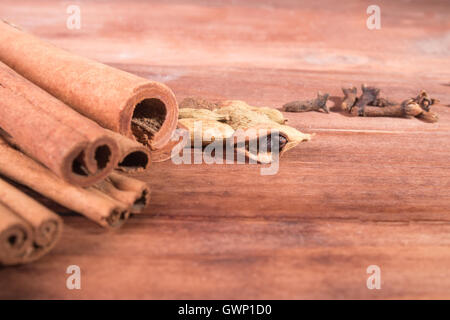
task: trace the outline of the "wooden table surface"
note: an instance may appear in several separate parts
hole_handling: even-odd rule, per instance
[[[54,250],[38,262],[28,265],[0,269],[0,298],[83,298],[217,299],[380,298],[450,298],[450,6],[448,1],[376,1],[381,9],[381,30],[369,30],[366,26],[368,1],[298,1],[294,0],[198,1],[63,1],[3,0],[0,4],[1,17],[66,49],[171,86],[179,101],[188,96],[245,100],[253,105],[278,107],[291,100],[313,98],[318,90],[330,93],[333,101],[338,103],[342,86],[368,84],[380,86],[385,96],[401,101],[425,89],[442,103],[432,108],[440,115],[439,123],[431,124],[414,119],[374,118],[352,118],[336,111],[331,102],[332,113],[285,114],[290,124],[304,132],[316,134],[312,140],[288,152],[282,159],[277,175],[261,176],[259,165],[176,165],[171,162],[155,163],[149,173],[140,177],[152,186],[152,205],[145,214],[133,217],[119,231],[106,231],[76,214],[64,217],[65,227],[62,239]],[[66,289],[66,267],[77,264],[82,270],[82,290]],[[81,8],[81,30],[66,29],[67,7],[72,3]],[[366,285],[368,265],[378,265],[381,271],[381,290],[369,290]]]

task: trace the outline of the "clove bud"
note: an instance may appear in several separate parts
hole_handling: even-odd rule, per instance
[[[328,107],[326,105],[329,95],[328,93],[322,94],[318,91],[317,98],[309,100],[299,101],[294,101],[287,103],[283,106],[283,110],[289,112],[299,112],[318,111],[323,110],[325,113],[329,113]]]

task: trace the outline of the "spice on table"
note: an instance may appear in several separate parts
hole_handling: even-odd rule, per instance
[[[311,136],[307,134],[302,133],[296,129],[285,125],[286,120],[281,112],[271,108],[251,106],[245,102],[240,100],[227,100],[216,103],[219,107],[213,111],[205,109],[195,109],[189,108],[185,111],[181,107],[179,117],[179,123],[185,126],[189,132],[193,143],[195,138],[202,139],[202,145],[205,146],[222,139],[225,143],[233,145],[235,150],[238,154],[243,153],[247,159],[253,159],[260,163],[269,163],[275,161],[275,155],[281,155],[288,150],[299,144],[300,142],[310,140]],[[202,126],[202,132],[195,132],[195,122],[201,122]],[[224,116],[223,122],[215,120],[217,115]],[[185,114],[191,116],[191,118],[184,118]],[[278,146],[278,150],[274,150],[274,146]],[[206,136],[205,132],[210,132]]]
[[[151,156],[150,151],[148,148],[134,140],[107,129],[104,129],[106,135],[115,141],[118,146],[118,153],[119,155],[117,163],[116,169],[127,173],[131,173],[142,172],[146,170],[150,167],[151,160]]]
[[[225,123],[214,120],[209,119],[187,118],[178,120],[182,125],[186,127],[189,132],[191,141],[191,146],[195,146],[195,140],[202,142],[202,146],[205,146],[211,143],[219,141],[228,139],[232,136],[234,132],[233,128],[229,125]]]
[[[182,108],[180,108],[179,111],[178,119],[192,118],[197,119],[205,119],[224,122],[228,120],[229,120],[229,116],[225,115],[218,114],[213,111],[206,109],[183,108]]]
[[[328,93],[323,94],[318,91],[317,98],[309,100],[295,101],[290,102],[283,105],[283,111],[292,112],[301,112],[318,111],[322,110],[326,113],[329,113],[329,109],[326,105],[329,95]]]
[[[14,149],[4,141],[0,139],[0,174],[19,184],[23,185],[67,208],[83,215],[104,227],[108,227],[115,228],[121,226],[125,220],[129,217],[130,210],[129,206],[114,199],[92,187],[84,188],[71,184],[54,175],[51,171],[24,154]]]
[[[172,91],[164,84],[146,79],[66,51],[51,45],[0,20],[0,60],[18,73],[85,116],[95,121],[103,127],[137,140],[152,150],[162,148],[170,139],[177,124],[178,107],[176,99]]]
[[[281,157],[284,153],[293,148],[302,142],[308,141],[311,139],[311,135],[303,133],[292,127],[273,122],[271,123],[262,123],[246,129],[247,130],[237,130],[233,137],[237,152],[239,153],[243,153],[247,158],[255,160],[260,163],[269,163],[277,160],[278,156]],[[261,141],[267,141],[267,148],[260,148],[258,143]],[[278,143],[278,150],[274,150],[272,146],[276,145]],[[251,148],[251,140],[256,148]],[[246,141],[245,145],[242,145],[242,141]],[[275,139],[279,141],[274,141]]]
[[[104,178],[113,170],[118,158],[118,147],[114,140],[107,136],[105,130],[91,120],[82,116],[65,104],[21,76],[0,61],[0,75],[1,79],[0,94],[0,125],[3,137],[26,153],[46,166],[63,179],[71,183],[84,187],[92,185]]]
[[[197,97],[188,97],[184,99],[179,103],[179,108],[203,109],[212,110],[213,110],[219,107],[220,103],[221,102],[209,100],[203,98]]]
[[[439,102],[439,100],[431,98],[425,90],[422,90],[416,97],[408,99],[400,103],[398,103],[380,96],[381,89],[371,86],[367,86],[363,84],[362,87],[362,95],[357,98],[357,90],[355,87],[347,88],[341,88],[344,94],[344,98],[341,106],[343,110],[355,116],[372,117],[407,117],[411,116],[427,122],[438,122],[438,115],[430,110],[431,106]]]
[[[0,264],[8,265],[12,264],[27,263],[36,260],[51,250],[56,244],[60,237],[62,229],[62,219],[47,208],[6,181],[0,178],[0,204],[10,210],[17,217],[16,221],[23,220],[22,226],[26,224],[33,231],[27,235],[26,228],[18,227],[24,231],[15,230],[7,238],[7,243],[2,238],[1,222],[0,225]],[[24,246],[25,251],[10,250],[21,246]],[[20,255],[10,255],[15,251]],[[24,236],[29,238],[25,240]]]
[[[342,102],[341,107],[344,111],[346,111],[350,112],[352,107],[355,105],[357,98],[357,88],[355,87],[351,87],[349,88],[342,88],[342,90],[344,94],[344,98]]]

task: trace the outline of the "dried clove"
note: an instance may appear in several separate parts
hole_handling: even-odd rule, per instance
[[[369,87],[364,84],[361,87],[362,91],[362,95],[357,99],[355,106],[357,107],[357,111],[359,116],[363,116],[364,114],[364,109],[366,105],[369,105],[374,103],[378,98],[380,91],[380,89],[372,86]]]
[[[359,97],[357,97],[357,90],[355,87],[347,88],[341,88],[344,94],[344,98],[342,104],[342,109],[354,115],[369,117],[405,117],[412,116],[427,122],[438,122],[438,115],[430,111],[431,104],[432,105],[439,102],[439,100],[430,98],[426,91],[422,90],[417,97],[408,99],[401,103],[397,103],[385,98],[379,97],[380,89],[375,87],[369,87],[363,84],[362,87],[363,94]]]
[[[431,105],[436,104],[440,102],[438,99],[434,99],[430,98],[430,97],[425,90],[421,90],[421,91],[417,97],[413,99],[415,102],[419,104],[422,109],[426,111],[430,111],[430,109]]]
[[[352,108],[355,104],[358,98],[357,97],[357,89],[356,87],[353,87],[349,88],[342,88],[342,90],[344,94],[344,98],[342,103],[341,106],[344,111],[346,111],[350,112]]]
[[[322,110],[326,113],[329,113],[328,107],[326,105],[329,95],[328,93],[322,94],[318,91],[317,98],[309,100],[299,101],[294,101],[287,103],[283,105],[283,111],[292,112],[299,112],[318,111]]]
[[[392,101],[385,98],[377,98],[374,102],[369,104],[369,105],[374,106],[381,107],[381,108],[389,106],[392,106],[398,104],[398,103]]]

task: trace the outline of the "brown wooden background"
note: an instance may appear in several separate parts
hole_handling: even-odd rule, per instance
[[[433,109],[441,116],[437,124],[429,124],[413,119],[351,118],[337,112],[328,115],[320,113],[286,114],[290,124],[305,132],[316,134],[313,140],[294,149],[283,157],[278,175],[261,177],[259,165],[175,165],[170,162],[154,164],[150,174],[141,177],[152,185],[152,206],[146,214],[134,217],[119,231],[109,232],[76,215],[65,217],[65,229],[61,241],[49,255],[31,265],[0,269],[0,298],[111,298],[192,299],[403,298],[450,298],[450,6],[448,1],[376,1],[381,8],[381,30],[368,30],[366,25],[368,1],[186,1],[61,1],[3,0],[0,4],[0,16],[68,50],[170,85],[180,101],[187,96],[214,98],[241,99],[255,105],[277,107],[290,100],[312,98],[320,90],[331,93],[333,102],[339,102],[341,86],[368,84],[380,86],[384,95],[400,101],[416,95],[423,87],[442,102]],[[82,290],[67,291],[65,269],[72,264],[80,265],[82,272]],[[366,268],[373,264],[381,267],[382,290],[368,290]],[[68,4],[80,4],[82,25],[80,30],[67,30]]]

